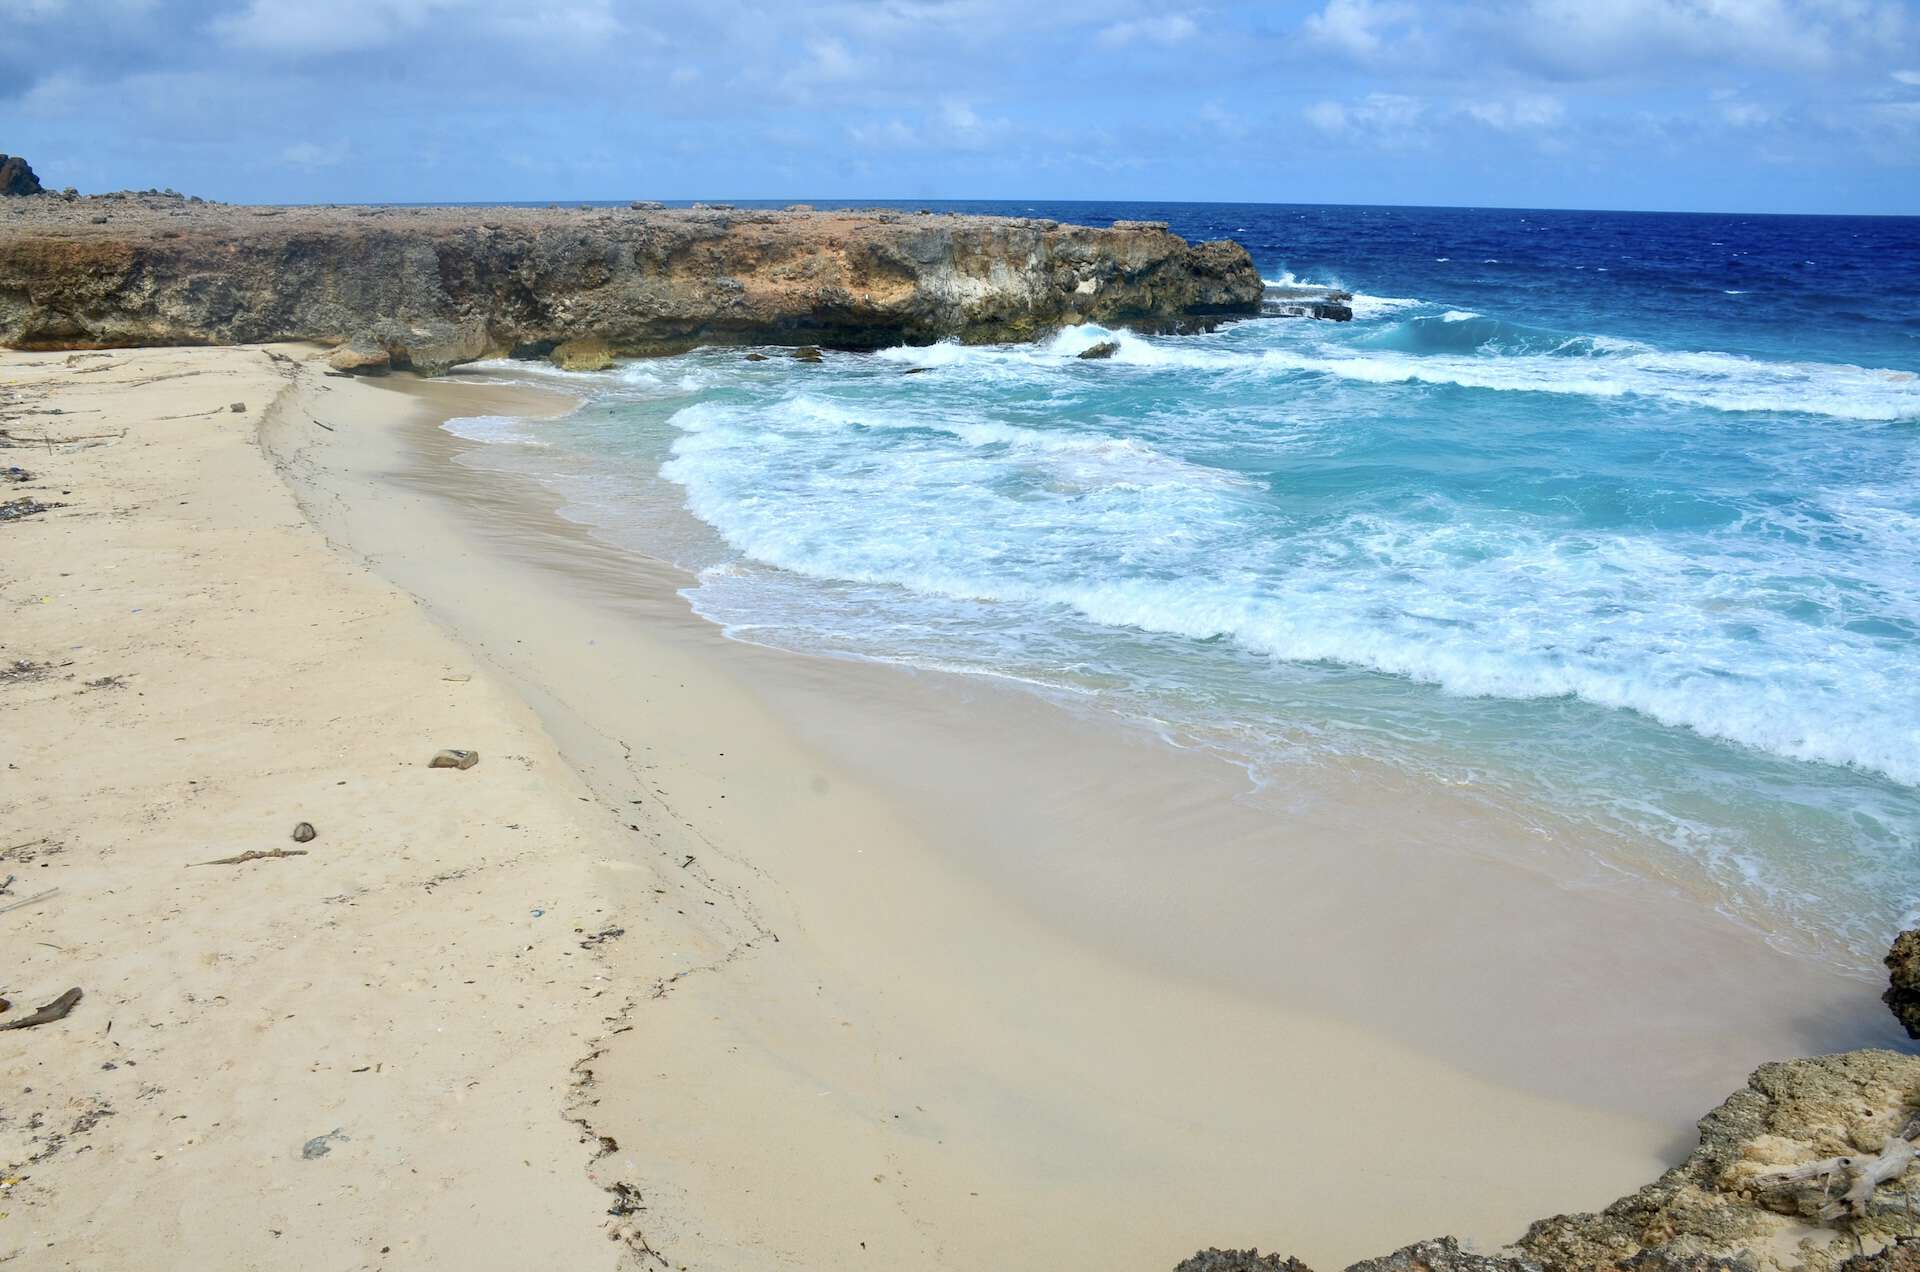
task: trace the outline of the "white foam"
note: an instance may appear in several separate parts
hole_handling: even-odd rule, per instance
[[[493,445],[512,445],[530,447],[545,447],[549,444],[539,436],[537,423],[523,418],[504,416],[476,416],[447,419],[441,426],[444,431],[467,440]]]

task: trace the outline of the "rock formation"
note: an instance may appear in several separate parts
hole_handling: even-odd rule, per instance
[[[1920,929],[1911,929],[1898,934],[1885,960],[1889,973],[1890,985],[1883,995],[1883,1000],[1905,1028],[1910,1038],[1920,1039]]]
[[[0,153],[0,197],[35,195],[43,192],[42,185],[31,167],[24,158]]]
[[[1246,251],[1227,241],[1190,245],[1158,225],[1093,229],[1037,220],[897,214],[601,209],[245,208],[136,196],[117,200],[24,200],[0,215],[0,344],[36,349],[311,340],[387,352],[390,365],[431,371],[518,347],[546,349],[593,338],[617,356],[673,352],[704,344],[779,344],[861,349],[955,337],[969,342],[1026,339],[1078,321],[1168,329],[1258,313],[1262,284]]]

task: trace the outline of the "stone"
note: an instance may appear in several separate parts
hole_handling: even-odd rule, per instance
[[[244,414],[246,410],[245,403],[236,401],[230,404],[229,409],[231,413],[240,414]]]
[[[797,361],[812,364],[817,364],[823,362],[823,356],[821,351],[818,347],[809,345],[794,349],[790,357]]]
[[[1890,984],[1882,999],[1905,1029],[1910,1038],[1920,1039],[1920,929],[1910,929],[1899,933],[1884,961],[1889,973]]]
[[[1101,341],[1075,355],[1081,360],[1103,360],[1112,358],[1121,348],[1118,341]]]
[[[1312,318],[1340,322],[1352,321],[1353,311],[1349,304],[1332,301],[1319,301],[1308,305],[1309,314]]]
[[[745,355],[744,360],[750,362],[763,362],[769,360],[766,354],[755,352],[751,352]]]
[[[1382,1257],[1350,1265],[1346,1272],[1543,1272],[1539,1264],[1522,1258],[1480,1255],[1462,1250],[1457,1240],[1450,1236],[1419,1242]]]
[[[791,213],[810,213],[815,211],[814,205],[804,203],[795,203],[786,206],[784,210]]]
[[[43,193],[43,186],[31,167],[24,158],[0,153],[0,197],[18,197]]]
[[[469,319],[462,322],[431,320],[415,325],[403,326],[385,339],[392,366],[412,370],[421,375],[436,375],[483,356],[489,347],[485,323]]]
[[[386,375],[391,368],[391,358],[385,345],[367,336],[359,336],[333,349],[327,363],[332,369],[350,374],[371,375]]]
[[[476,751],[460,749],[448,749],[437,752],[430,762],[429,768],[449,768],[461,770],[471,769],[478,763],[479,757]]]
[[[294,842],[301,843],[312,842],[317,836],[317,831],[310,822],[303,821],[296,824],[291,835]]]
[[[1283,1258],[1275,1252],[1263,1255],[1256,1249],[1238,1250],[1225,1250],[1210,1248],[1193,1255],[1176,1266],[1175,1272],[1313,1272],[1308,1266],[1293,1257]]]
[[[596,336],[589,336],[564,342],[556,346],[549,355],[549,360],[556,366],[564,370],[588,372],[606,370],[615,364],[614,354],[606,341]]]
[[[659,201],[645,200],[634,200],[629,205],[632,210],[643,211],[653,211],[664,210],[665,204]]]

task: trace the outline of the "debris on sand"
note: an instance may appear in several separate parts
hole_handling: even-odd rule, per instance
[[[64,1019],[82,998],[81,988],[74,987],[26,1016],[0,1025],[0,1030],[13,1030],[30,1028]]]

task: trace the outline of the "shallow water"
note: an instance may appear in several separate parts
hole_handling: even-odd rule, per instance
[[[463,420],[448,427],[488,446],[488,463],[554,484],[575,516],[616,539],[697,570],[691,604],[744,640],[1023,680],[1083,706],[1147,720],[1178,741],[1219,750],[1266,784],[1339,756],[1387,764],[1472,795],[1612,868],[1663,882],[1809,956],[1868,970],[1920,891],[1920,221],[1220,206],[1035,205],[1034,213],[1081,221],[1157,216],[1191,238],[1227,233],[1247,244],[1276,288],[1337,283],[1359,291],[1352,324],[1264,318],[1190,338],[1121,336],[1117,356],[1089,363],[1074,355],[1114,333],[1079,326],[1042,345],[831,354],[818,366],[712,350],[567,380],[590,404],[566,421]],[[507,367],[494,375],[558,377],[547,368]]]

